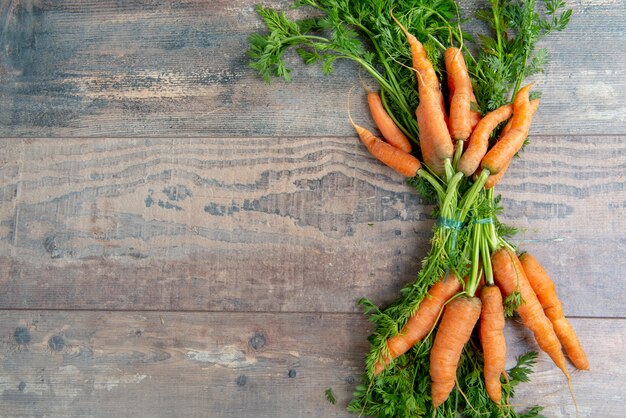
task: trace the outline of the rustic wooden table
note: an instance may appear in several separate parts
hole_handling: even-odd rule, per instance
[[[293,82],[264,85],[246,65],[247,35],[262,28],[253,8],[255,0],[203,1],[1,0],[0,5],[0,381],[0,416],[341,417],[362,370],[370,327],[354,302],[364,295],[384,304],[397,298],[399,289],[414,277],[431,235],[430,207],[422,202],[404,180],[372,159],[354,137],[344,110],[347,91],[356,84],[356,67],[340,61],[329,78],[296,62]],[[623,286],[626,267],[626,64],[624,22],[626,7],[622,0],[570,1],[574,14],[568,31],[549,37],[550,65],[535,83],[544,93],[527,152],[513,164],[499,190],[504,196],[505,220],[525,231],[516,238],[546,265],[559,287],[566,311],[590,356],[591,372],[575,372],[573,384],[582,417],[623,417],[625,405],[626,309]],[[518,387],[517,405],[543,404],[547,417],[573,417],[574,411],[564,379],[545,355],[541,355],[531,382]],[[529,333],[511,320],[506,331],[514,355],[536,347]],[[332,405],[324,399],[325,388],[333,388],[338,404]],[[367,121],[366,107],[355,104],[354,116]],[[479,2],[464,1],[466,11]]]

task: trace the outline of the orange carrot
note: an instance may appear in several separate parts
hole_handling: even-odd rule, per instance
[[[502,106],[495,110],[487,114],[479,121],[477,126],[471,134],[467,149],[465,150],[458,163],[458,170],[463,172],[466,176],[470,176],[476,171],[487,151],[489,143],[489,136],[493,130],[497,125],[510,117],[514,108],[511,104]]]
[[[543,308],[546,315],[551,321],[557,336],[571,361],[578,369],[589,370],[589,364],[585,353],[569,321],[565,318],[561,302],[558,298],[555,286],[549,276],[538,262],[532,255],[525,253],[520,258],[522,266],[530,284]]]
[[[413,68],[419,75],[425,86],[427,86],[433,90],[439,90],[439,80],[430,60],[428,60],[426,51],[422,44],[414,35],[410,34],[402,24],[397,20],[392,13],[391,16],[395,22],[405,35],[411,51],[412,63]],[[443,102],[443,95],[442,97],[442,104]]]
[[[437,107],[436,98],[431,90],[425,90],[420,92],[420,102],[416,111],[416,115],[420,134],[420,146],[424,161],[436,174],[441,175],[444,173],[444,159],[451,159],[454,151],[454,147],[442,112]]]
[[[386,142],[397,148],[409,153],[413,150],[409,140],[398,127],[386,111],[383,105],[379,94],[370,90],[368,93],[368,102],[371,114],[377,127],[380,131]]]
[[[512,119],[509,119],[509,120],[502,130],[500,134],[500,138],[502,137],[509,132],[512,127]],[[510,106],[512,106],[511,104]]]
[[[470,124],[472,131],[473,131],[478,123],[481,119],[481,114],[480,112],[476,110],[472,110],[472,104],[477,107],[478,105],[476,98],[473,92],[473,90],[470,96]]]
[[[486,389],[491,400],[496,403],[500,403],[502,395],[500,377],[505,370],[506,356],[506,344],[503,331],[505,324],[503,304],[502,296],[500,290],[497,286],[483,286],[481,290],[480,296],[482,307],[480,318],[480,338],[484,354],[484,373]]]
[[[517,94],[513,103],[513,115],[510,127],[508,131],[487,153],[481,162],[481,167],[489,170],[491,174],[496,174],[504,168],[509,163],[511,159],[519,150],[528,134],[533,114],[532,107],[529,101],[529,91],[532,85],[528,85],[521,89]]]
[[[480,298],[463,296],[455,299],[446,305],[430,354],[430,367],[432,403],[435,408],[442,404],[448,397],[455,384],[457,367],[464,346],[470,338],[473,329],[480,315],[481,309]]]
[[[512,121],[514,120],[510,119],[502,130],[500,134],[500,138],[502,137],[510,131],[513,125]],[[534,114],[538,108],[539,102],[538,98],[530,101],[531,109],[532,113]]]
[[[387,340],[387,346],[392,357],[385,357],[382,362],[376,363],[374,372],[377,376],[392,360],[398,357],[406,352],[429,333],[433,327],[437,319],[444,304],[448,300],[461,289],[461,283],[457,277],[451,273],[434,284],[422,301],[416,311],[408,320],[400,332]]]
[[[546,316],[541,305],[528,281],[521,264],[515,253],[507,248],[502,248],[494,253],[491,258],[495,281],[506,297],[515,291],[519,291],[524,302],[516,309],[525,325],[533,332],[535,339],[542,350],[548,354],[565,375],[569,383],[571,379],[567,369],[566,361],[561,349],[561,345],[550,321]]]
[[[421,166],[420,162],[414,156],[391,145],[379,139],[366,129],[356,124],[351,119],[351,122],[355,129],[361,141],[372,155],[377,159],[404,176],[410,177],[414,177]]]
[[[490,175],[484,186],[486,190],[487,189],[493,188],[502,178],[506,172],[510,164],[513,159],[512,159],[496,174]],[[539,103],[539,99],[535,99],[530,101],[530,105],[532,113],[535,113],[538,107]],[[510,121],[505,126],[501,134],[501,138],[507,132],[511,129],[511,125]]]
[[[453,158],[454,148],[447,125],[447,118],[443,96],[440,89],[438,78],[423,46],[416,37],[409,33],[399,21],[393,18],[404,33],[411,48],[412,64],[418,79],[418,91],[420,102],[416,111],[416,115],[420,134],[420,146],[424,161],[437,175],[444,175],[444,160]]]
[[[501,171],[494,175],[490,175],[485,183],[484,188],[486,189],[490,189],[494,187],[504,176],[509,166],[511,161],[508,162],[505,167],[503,167]]]
[[[466,140],[471,134],[473,120],[470,107],[472,101],[476,100],[473,94],[471,82],[461,50],[457,48],[451,47],[445,51],[444,56],[445,65],[448,76],[448,83],[450,94],[449,132],[453,140]]]

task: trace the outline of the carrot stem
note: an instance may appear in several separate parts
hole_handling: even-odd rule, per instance
[[[499,244],[498,239],[496,228],[494,223],[492,221],[492,223],[488,225],[487,238],[488,246],[490,251],[495,251],[498,247]]]
[[[441,203],[440,216],[447,222],[452,221],[452,224],[445,226],[448,231],[445,240],[446,253],[451,260],[457,251],[456,247],[458,231],[459,231],[461,223],[455,219],[455,210],[457,206],[458,196],[458,186],[463,177],[463,173],[458,172],[449,181],[445,198]]]
[[[447,182],[449,183],[454,176],[456,172],[449,158],[444,159],[444,166],[446,178]]]
[[[484,169],[481,173],[479,177],[469,190],[466,193],[461,202],[461,208],[459,217],[459,221],[464,222],[466,217],[478,194],[483,187],[489,176],[489,170]]]
[[[480,225],[475,223],[472,227],[472,243],[471,264],[471,268],[469,277],[466,288],[466,291],[468,295],[473,297],[478,286],[479,278],[479,271],[481,251],[481,241],[482,237]]]
[[[388,77],[390,82],[396,90],[393,91],[402,91],[398,83],[394,73],[391,69],[389,61],[386,59],[388,58],[384,50],[380,46],[378,42],[374,33],[365,26],[357,22],[353,23],[362,31],[367,35],[379,56],[380,57],[380,61],[385,69],[385,73]],[[405,96],[401,95],[403,106],[408,108],[408,104],[405,100]]]
[[[489,234],[488,231],[483,231],[483,236],[480,243],[480,247],[482,266],[484,270],[485,276],[485,280],[488,285],[494,285],[493,272],[490,255],[488,237]],[[490,225],[480,225],[482,229],[487,229]]]
[[[448,187],[446,195],[444,199],[441,204],[441,215],[447,217],[451,217],[452,213],[451,208],[453,208],[452,203],[452,199],[456,197],[457,193],[457,188],[458,184],[463,177],[463,173],[459,172],[452,176],[452,177],[448,183]]]
[[[494,18],[493,20],[494,24],[494,29],[496,33],[497,42],[498,46],[498,51],[501,56],[502,54],[502,48],[503,50],[502,41],[502,28],[500,27],[501,19],[501,15],[499,5],[499,0],[491,0],[492,9]]]
[[[457,165],[462,155],[464,147],[464,141],[462,140],[458,140],[457,142],[457,146],[455,152],[453,162],[453,166],[456,172]]]
[[[521,86],[521,84],[526,76],[525,72],[523,71],[518,74],[518,76],[515,85],[514,92],[513,90],[512,98],[514,98]],[[525,50],[522,68],[526,68],[526,66],[531,49],[527,43],[524,49]],[[528,8],[534,10],[535,8],[535,0],[530,0],[529,3]]]
[[[488,245],[488,249],[492,252],[496,251],[500,245],[495,223],[495,220],[492,216],[491,222],[486,225],[485,236],[487,240]],[[490,205],[492,212],[495,212],[495,208],[494,193],[493,188],[486,190],[486,197]]]

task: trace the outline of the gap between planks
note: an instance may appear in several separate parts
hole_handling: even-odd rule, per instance
[[[0,307],[0,312],[52,312],[59,313],[63,312],[72,313],[108,313],[169,313],[192,314],[225,314],[242,315],[253,314],[290,315],[313,315],[336,316],[356,316],[360,317],[368,315],[362,313],[345,311],[346,312],[328,311],[273,311],[269,310],[259,311],[212,310],[173,310],[151,309],[117,309],[87,308],[68,309],[64,308],[39,308],[35,307],[31,308],[6,308]],[[579,320],[626,320],[626,317],[596,316],[589,316],[567,315],[566,318]]]
[[[151,135],[131,136],[123,135],[117,136],[113,135],[95,136],[27,136],[23,137],[7,136],[0,136],[0,140],[13,140],[17,141],[40,140],[58,141],[77,140],[82,140],[101,141],[109,139],[116,140],[141,140],[160,139],[185,140],[204,139],[227,140],[281,140],[298,140],[313,139],[317,138],[322,139],[340,139],[353,138],[357,139],[358,135],[355,132],[354,135],[283,135],[239,136],[207,135],[182,135],[178,136],[170,134],[166,135]],[[579,138],[599,137],[601,138],[621,136],[626,136],[624,133],[600,133],[586,134],[578,133],[546,134],[543,133],[539,134],[530,132],[529,136],[531,140],[530,144],[532,145],[536,138],[552,138],[556,137]]]

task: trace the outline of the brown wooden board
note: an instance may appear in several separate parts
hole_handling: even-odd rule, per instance
[[[0,315],[0,415],[57,416],[103,416],[316,417],[349,416],[344,409],[361,377],[369,327],[364,316],[356,314],[303,314],[127,312],[6,311]],[[622,417],[625,399],[621,384],[599,385],[599,381],[620,382],[626,378],[621,362],[625,354],[626,321],[617,319],[576,319],[572,322],[588,352],[592,371],[573,373],[573,387],[582,417]],[[546,407],[545,416],[574,416],[574,410],[564,377],[547,356],[541,354],[530,383],[520,384],[515,402],[519,409],[539,403]],[[528,331],[509,320],[506,337],[512,349],[508,357],[508,368],[514,364],[514,357],[537,347]],[[331,387],[338,403],[333,406],[325,400],[324,391]]]
[[[352,133],[346,118],[346,97],[350,88],[357,86],[359,70],[351,63],[339,62],[333,75],[325,78],[318,67],[304,68],[293,53],[288,58],[294,69],[293,83],[277,82],[268,86],[248,67],[246,54],[248,34],[264,29],[254,9],[257,0],[213,1],[74,1],[12,0],[0,4],[0,136],[58,137],[163,136],[346,136]],[[623,20],[626,10],[622,0],[585,1],[568,1],[574,12],[566,32],[551,35],[546,44],[551,54],[545,74],[535,77],[536,87],[545,93],[539,113],[543,116],[534,124],[533,132],[552,135],[571,134],[626,134],[626,101],[621,93],[626,87],[623,75],[624,50],[610,47],[626,43]],[[362,103],[354,106],[354,117],[365,122],[368,118]],[[472,16],[477,2],[463,1],[466,16]],[[288,2],[266,2],[275,6],[286,7]],[[354,94],[357,104],[362,95]]]
[[[357,312],[356,299],[369,296],[381,304],[393,301],[403,285],[413,280],[432,236],[431,206],[423,203],[401,177],[371,158],[355,138],[175,139],[68,139],[0,140],[3,149],[0,209],[0,284],[0,306],[7,308],[42,308],[342,312]],[[513,241],[536,255],[555,277],[569,316],[625,316],[621,295],[613,289],[625,268],[626,195],[624,169],[625,137],[535,137],[521,160],[515,161],[500,187],[505,197],[503,220],[524,230]],[[591,295],[602,303],[588,303]]]

